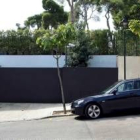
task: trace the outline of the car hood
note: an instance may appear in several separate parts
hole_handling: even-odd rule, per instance
[[[107,96],[107,94],[97,94],[99,95],[90,96],[76,100],[76,102],[80,100],[89,101],[89,100],[93,100],[96,99],[94,100]]]
[[[98,94],[100,95],[89,96],[85,98],[82,99],[86,100],[92,99],[101,98],[107,96],[106,94]]]

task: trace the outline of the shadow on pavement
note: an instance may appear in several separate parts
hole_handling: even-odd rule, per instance
[[[130,118],[133,118],[140,117],[140,110],[128,110],[130,111],[126,110],[128,111],[118,111],[103,115],[103,116],[97,119],[89,119],[83,116],[77,116],[76,115],[75,120],[82,121],[92,121],[99,120],[97,121],[111,120],[119,120],[117,119],[122,120]]]

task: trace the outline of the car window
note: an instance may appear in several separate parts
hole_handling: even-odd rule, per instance
[[[133,84],[133,82],[127,82],[126,84],[125,82],[125,87],[124,91],[134,90],[132,89],[134,89]]]
[[[117,82],[112,85],[102,92],[103,94],[106,93],[110,93],[111,90],[115,88],[113,87],[117,87],[117,86],[120,82],[121,81]]]
[[[135,81],[134,85],[134,89],[140,89],[140,81]]]
[[[120,92],[129,91],[134,89],[133,85],[133,81],[125,83],[124,83],[118,86],[117,91]]]
[[[117,91],[119,92],[123,92],[124,90],[124,86],[126,85],[122,84],[119,86],[118,85]]]

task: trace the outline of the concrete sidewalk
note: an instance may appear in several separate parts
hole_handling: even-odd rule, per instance
[[[52,116],[54,111],[62,111],[63,109],[62,104],[43,104],[27,103],[0,103],[0,122],[5,122],[16,121],[29,120],[40,119],[50,117]],[[70,110],[70,104],[66,104],[66,109],[69,110]]]

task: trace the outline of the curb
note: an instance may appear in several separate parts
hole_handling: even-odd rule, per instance
[[[54,115],[41,118],[40,119],[42,119],[53,118],[60,117],[73,116],[75,115],[71,113],[67,114],[59,114],[61,115],[57,114],[59,115]],[[53,111],[52,115],[54,112],[60,113],[58,112],[63,112],[63,110],[58,110],[60,111]],[[67,110],[67,112],[71,112],[71,110]],[[35,119],[38,120],[39,120],[39,119]]]
[[[66,117],[70,116],[74,116],[74,114],[71,114],[67,115],[55,115],[47,117],[48,118],[52,118],[61,117],[65,117],[68,116]]]
[[[60,113],[64,112],[62,111],[64,110],[61,110],[57,111],[53,111],[52,115],[52,116],[49,117],[60,117],[69,116],[73,116],[75,115],[71,113],[71,110],[66,110],[67,114],[59,114]],[[55,115],[54,114],[53,116],[54,113],[59,113]]]

